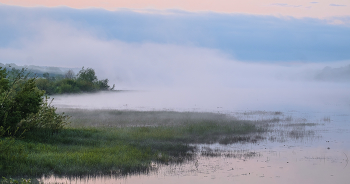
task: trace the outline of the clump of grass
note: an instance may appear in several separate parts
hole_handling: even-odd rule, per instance
[[[286,121],[292,121],[293,119],[293,117],[292,116],[288,116],[283,120]]]
[[[271,111],[273,112],[269,111],[247,111],[249,112],[244,112],[243,115],[277,115],[275,116],[279,115],[283,115],[283,113],[279,111]]]
[[[328,122],[332,121],[331,120],[329,116],[327,116],[323,118],[323,121]]]
[[[2,177],[0,180],[0,184],[28,184],[32,183],[32,180],[30,179],[22,179],[24,178],[18,179],[8,178]]]
[[[229,151],[217,149],[212,149],[208,147],[203,147],[200,151],[200,155],[206,157],[217,157],[236,158],[244,160],[260,156],[260,154],[259,153],[245,150],[239,150]]]

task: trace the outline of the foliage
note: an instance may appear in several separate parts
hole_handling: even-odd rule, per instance
[[[32,183],[31,179],[26,179],[20,178],[22,179],[18,180],[11,178],[8,179],[4,177],[2,177],[1,181],[0,179],[0,184],[28,184]]]
[[[40,90],[36,87],[35,78],[28,79],[28,75],[24,75],[24,69],[13,76],[9,76],[9,74],[6,69],[2,69],[0,66],[0,81],[1,85],[0,90],[0,126],[5,127],[10,127],[10,132],[14,132],[16,128],[18,123],[23,119],[27,117],[31,114],[37,113],[40,109],[42,102],[42,96],[44,95],[44,91]]]
[[[49,73],[43,74],[43,78],[36,79],[36,84],[39,89],[45,90],[47,94],[55,94],[74,93],[89,92],[93,92],[101,90],[114,90],[114,84],[112,88],[108,85],[109,79],[98,80],[94,70],[91,68],[84,69],[84,66],[75,77],[73,71],[70,70],[66,73],[64,78],[60,77],[51,77]]]
[[[77,76],[78,80],[83,81],[90,83],[93,83],[97,81],[97,76],[96,78],[95,72],[94,70],[90,68],[84,69],[84,66],[79,72]]]
[[[51,106],[53,99],[52,99],[49,104],[49,97],[46,96],[38,112],[34,114],[30,114],[27,118],[23,119],[19,122],[18,126],[25,130],[29,131],[33,129],[42,129],[47,130],[51,132],[57,132],[61,129],[68,124],[69,116],[65,115],[64,113],[60,114],[56,113],[57,108]]]
[[[40,90],[36,87],[36,78],[28,78],[29,73],[25,75],[25,68],[20,71],[15,71],[15,73],[9,74],[5,67],[3,70],[0,66],[0,127],[6,128],[7,136],[14,135],[19,129],[22,131],[28,131],[35,128],[46,129],[55,132],[63,128],[63,126],[67,124],[68,116],[56,113],[56,108],[52,107],[48,101],[48,96],[43,99],[44,91]]]

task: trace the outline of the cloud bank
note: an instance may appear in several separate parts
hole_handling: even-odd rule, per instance
[[[64,25],[76,29],[84,34],[88,34],[101,40],[110,41],[117,40],[128,43],[147,43],[181,45],[220,50],[234,59],[242,61],[292,62],[317,62],[350,60],[350,52],[346,52],[350,47],[350,24],[330,24],[335,22],[350,22],[350,17],[341,17],[323,20],[309,18],[299,19],[288,17],[260,16],[237,14],[199,13],[193,13],[176,10],[160,11],[146,11],[142,13],[127,10],[109,11],[98,9],[84,9],[80,10],[67,8],[26,8],[6,6],[0,6],[0,23],[2,27],[0,31],[0,47],[5,48],[21,47],[21,40],[33,40],[40,39],[43,30],[52,24]]]

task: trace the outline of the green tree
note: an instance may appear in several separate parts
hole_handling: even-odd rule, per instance
[[[42,96],[44,95],[44,91],[40,90],[36,87],[35,78],[28,79],[28,74],[24,76],[24,69],[11,79],[8,78],[9,72],[4,68],[3,70],[0,66],[0,79],[1,83],[0,92],[0,126],[5,127],[10,127],[9,131],[14,132],[18,123],[25,118],[30,114],[38,112],[42,103]]]
[[[11,78],[7,70],[0,67],[0,129],[6,129],[7,135],[11,136],[16,133],[19,129],[28,131],[35,128],[39,128],[55,132],[62,128],[67,124],[69,117],[63,114],[56,114],[56,108],[52,107],[48,101],[48,97],[44,98],[45,91],[39,90],[36,86],[36,78],[28,78],[29,73],[25,74],[25,69],[23,69],[19,72],[17,72],[15,77]]]
[[[90,68],[85,69],[83,66],[82,68],[75,77],[72,70],[67,71],[64,77],[62,76],[51,77],[49,73],[44,73],[42,78],[36,79],[36,84],[39,89],[45,90],[46,94],[52,95],[53,94],[75,93],[88,92],[93,92],[101,90],[114,90],[114,84],[112,88],[108,85],[109,79],[98,80],[94,70]]]
[[[69,70],[65,73],[65,77],[63,78],[70,79],[74,79],[75,77],[74,78],[75,75],[73,71],[74,70]]]
[[[84,69],[84,67],[81,67],[83,68],[79,71],[78,76],[78,78],[76,79],[83,81],[91,83],[97,82],[97,78],[95,74],[95,71],[91,68]]]
[[[96,90],[94,83],[97,82],[97,78],[95,74],[95,71],[91,68],[84,69],[84,66],[79,72],[77,75],[77,84],[81,91],[86,92],[90,92],[98,90],[97,88]]]
[[[39,78],[37,79],[36,80],[36,84],[39,89],[44,90],[46,94],[54,94],[55,92],[55,87],[54,82],[47,80],[49,79],[43,78]]]

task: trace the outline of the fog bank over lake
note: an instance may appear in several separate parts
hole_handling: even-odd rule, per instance
[[[68,106],[84,108],[138,109],[143,110],[162,110],[166,109],[184,111],[217,111],[250,110],[297,111],[350,112],[350,80],[347,70],[349,62],[309,63],[271,63],[243,62],[231,60],[211,50],[191,49],[186,51],[181,48],[177,48],[186,53],[178,57],[176,48],[169,49],[168,58],[161,54],[153,60],[146,57],[140,63],[138,60],[110,63],[110,66],[94,64],[93,67],[97,69],[98,74],[110,79],[110,84],[116,84],[116,89],[127,91],[111,92],[102,92],[94,94],[88,94],[56,96],[54,104],[58,106]],[[109,68],[105,72],[101,72],[104,68]],[[112,67],[116,69],[114,73]]]
[[[320,84],[316,85],[312,83],[309,85],[306,83],[300,84],[291,83],[295,86],[285,87],[259,87],[255,88],[251,87],[223,88],[161,88],[138,91],[104,92],[90,94],[53,96],[55,99],[53,104],[58,107],[88,108],[89,109],[110,109],[133,110],[164,110],[187,111],[201,111],[220,112],[243,111],[265,110],[266,111],[276,111],[323,112],[348,113],[350,109],[350,100],[349,98],[350,90],[340,85],[330,84]]]

